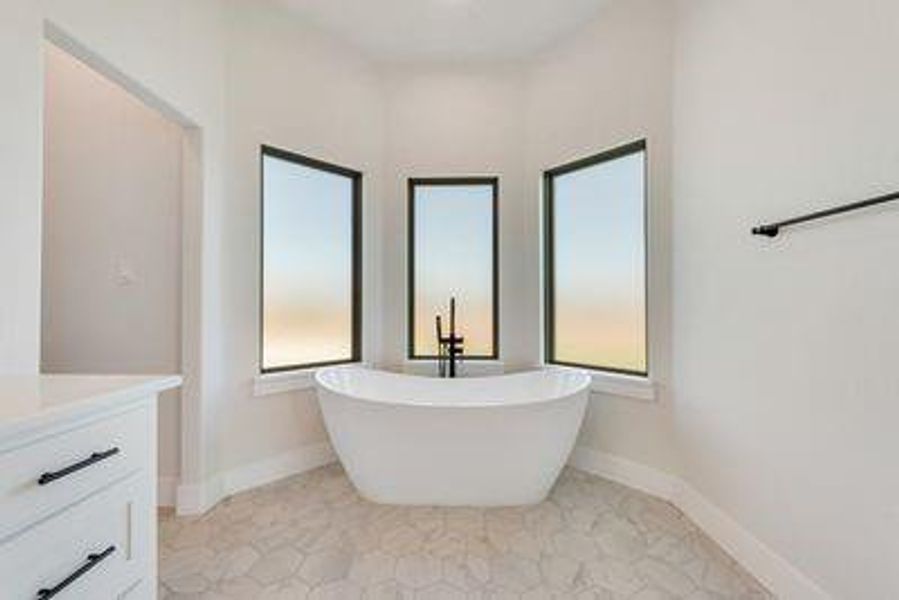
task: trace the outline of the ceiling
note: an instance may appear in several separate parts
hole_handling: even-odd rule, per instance
[[[339,37],[362,50],[373,59],[389,61],[448,61],[474,59],[502,60],[523,58],[538,51],[592,19],[606,0],[278,0],[307,22]]]

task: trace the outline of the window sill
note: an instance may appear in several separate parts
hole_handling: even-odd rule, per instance
[[[656,387],[654,382],[648,378],[585,370],[581,370],[591,375],[592,380],[590,388],[591,392],[652,402],[656,400]],[[319,368],[312,368],[257,375],[254,379],[254,396],[258,397],[297,391],[314,389],[315,385],[314,377]],[[461,365],[463,377],[472,377],[498,375],[505,373],[504,362],[493,360],[467,362]],[[407,360],[403,365],[402,372],[417,375],[433,376],[436,371],[435,360]],[[360,365],[364,363],[350,363],[345,366]],[[570,368],[553,366],[552,368]]]
[[[656,400],[656,385],[650,378],[593,371],[586,371],[592,378],[590,392],[635,399],[652,402]]]
[[[253,397],[258,397],[284,393],[294,391],[311,390],[315,388],[315,375],[324,366],[287,371],[255,375]],[[360,363],[346,363],[340,366],[358,366],[364,364]]]
[[[503,362],[499,360],[463,360],[458,366],[460,377],[480,377],[496,375],[502,375],[505,371],[505,366]],[[407,374],[425,376],[436,376],[437,372],[437,361],[430,359],[408,359],[403,363],[402,372]]]

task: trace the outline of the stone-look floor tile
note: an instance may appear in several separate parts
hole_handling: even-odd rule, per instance
[[[296,572],[303,560],[303,556],[291,547],[285,547],[264,555],[259,558],[250,569],[249,575],[261,584],[266,585],[285,580]]]
[[[207,548],[190,548],[178,550],[163,551],[160,557],[158,569],[160,579],[165,583],[177,578],[181,578],[193,574],[201,574],[213,564],[215,559],[215,553]]]
[[[402,584],[412,588],[421,588],[437,582],[442,578],[442,564],[440,559],[432,555],[418,553],[404,556],[399,559],[396,565],[396,580]]]
[[[619,595],[630,596],[646,586],[646,581],[639,577],[632,566],[623,560],[605,558],[597,561],[590,561],[585,564],[589,579],[595,586]]]
[[[509,546],[508,551],[521,555],[535,561],[539,560],[544,550],[544,544],[533,534],[524,530],[518,530],[509,537]]]
[[[299,574],[305,581],[314,586],[347,578],[349,574],[354,558],[353,552],[349,548],[341,547],[333,547],[308,555],[299,570]]]
[[[678,600],[683,597],[670,594],[670,593],[662,589],[653,587],[647,587],[642,590],[633,596],[631,600]]]
[[[346,580],[339,580],[326,583],[313,589],[308,596],[309,600],[360,600],[362,597],[363,589],[353,582]]]
[[[565,519],[563,511],[553,501],[548,501],[539,504],[529,510],[524,516],[525,528],[543,542],[552,538],[552,536],[561,531],[565,525]]]
[[[554,552],[559,555],[566,556],[583,561],[592,560],[599,557],[596,541],[591,537],[584,534],[571,531],[563,531],[553,536],[551,547]]]
[[[306,582],[295,576],[286,581],[270,585],[263,589],[259,600],[305,600],[309,595],[312,589]]]
[[[242,577],[223,582],[218,585],[214,591],[217,597],[232,600],[245,600],[251,598],[257,598],[263,593],[263,586],[255,580],[249,577]]]
[[[701,582],[702,587],[709,591],[725,596],[733,597],[737,597],[750,591],[750,589],[743,577],[730,565],[715,561],[707,562],[704,576]]]
[[[692,593],[685,597],[685,600],[736,600],[736,598],[724,596],[701,589],[695,589]]]
[[[442,531],[444,526],[443,513],[438,507],[410,507],[407,512],[407,518],[410,524],[426,535],[430,536]]]
[[[444,559],[443,564],[443,579],[449,583],[461,589],[471,592],[483,587],[488,581],[490,577],[490,569],[488,559],[472,554],[462,557],[456,557]]]
[[[577,595],[575,600],[622,600],[626,597],[622,595],[618,595],[607,589],[596,587],[581,591]]]
[[[393,579],[397,560],[394,556],[385,553],[381,551],[376,551],[355,556],[349,572],[349,579],[365,586]]]
[[[173,593],[180,594],[198,594],[207,591],[210,585],[209,581],[199,573],[192,573],[171,578],[166,581],[166,585]]]
[[[382,534],[381,541],[381,546],[383,550],[396,556],[400,556],[420,551],[425,541],[425,535],[410,525],[403,524]]]
[[[586,580],[583,563],[571,557],[551,554],[544,554],[540,561],[540,570],[544,584],[555,591],[571,591],[585,586]]]
[[[482,592],[468,595],[470,599],[485,600],[520,600],[521,596],[519,593],[502,587],[488,587]]]
[[[348,600],[414,600],[418,598],[493,600],[772,600],[772,596],[672,505],[609,481],[566,467],[548,499],[536,506],[508,508],[452,508],[385,506],[367,502],[356,493],[340,466],[335,464],[226,499],[202,518],[179,518],[170,512],[159,515],[159,593],[161,600],[301,600],[305,598]]]
[[[575,597],[574,593],[568,591],[564,592],[550,588],[544,585],[542,585],[525,592],[520,595],[521,600],[568,600]]]
[[[440,531],[429,537],[424,543],[424,551],[441,558],[460,557],[466,553],[467,542],[466,537],[457,532],[447,531]]]
[[[466,594],[457,588],[444,582],[440,582],[423,588],[417,591],[414,597],[417,600],[466,600]]]
[[[454,531],[463,535],[474,535],[483,533],[485,528],[484,517],[484,509],[469,507],[444,508],[444,521],[446,529],[450,531]]]
[[[415,597],[413,591],[403,586],[398,581],[386,581],[367,587],[363,593],[363,600],[411,600]]]
[[[540,581],[540,572],[536,563],[532,560],[516,554],[504,554],[490,562],[491,582],[503,588],[517,592],[523,592],[537,585]]]
[[[254,564],[261,558],[259,552],[250,546],[239,546],[220,553],[215,556],[210,566],[204,570],[204,575],[211,581],[216,582],[221,580],[237,578],[246,575]]]
[[[683,572],[660,560],[653,558],[640,560],[636,565],[635,570],[639,576],[675,597],[683,597],[695,590],[697,586],[693,580]]]
[[[610,556],[624,560],[634,560],[646,555],[648,548],[648,543],[634,526],[628,522],[617,517],[603,517],[598,520],[590,534],[595,538],[598,547],[605,556]]]

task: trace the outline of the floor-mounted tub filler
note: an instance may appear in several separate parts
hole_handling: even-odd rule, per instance
[[[410,505],[475,506],[507,506],[537,503],[545,499],[571,452],[585,412],[590,378],[585,372],[551,369],[492,377],[457,379],[439,379],[398,374],[358,367],[338,367],[319,371],[316,377],[319,398],[330,439],[349,476],[362,495],[375,502]]]

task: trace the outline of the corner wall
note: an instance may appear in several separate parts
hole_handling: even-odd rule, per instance
[[[527,333],[538,322],[525,303],[528,290],[525,285],[530,268],[530,242],[524,238],[522,224],[530,208],[523,178],[523,113],[520,99],[523,87],[523,69],[515,63],[479,64],[463,64],[415,66],[395,65],[382,73],[387,101],[385,172],[383,269],[384,287],[383,327],[386,332],[378,359],[382,365],[402,369],[406,360],[408,327],[407,298],[407,179],[411,177],[499,176],[499,340],[500,359],[509,369],[537,364]]]
[[[41,158],[42,95],[40,13],[33,2],[12,2],[5,5],[0,23],[0,72],[4,80],[3,92],[0,96],[0,130],[3,134],[0,146],[0,270],[3,292],[0,296],[0,374],[32,374],[38,371],[40,330]]]
[[[313,388],[255,397],[254,382],[258,369],[259,321],[260,144],[268,144],[363,172],[364,317],[363,356],[374,361],[379,342],[381,213],[383,201],[381,181],[385,110],[381,84],[374,67],[360,55],[300,22],[294,15],[273,3],[233,1],[227,2],[227,82],[225,92],[227,107],[227,211],[223,224],[223,242],[219,250],[227,269],[223,276],[222,294],[224,311],[222,391],[218,410],[220,474],[273,460],[289,466],[308,453],[316,455],[327,438]],[[276,468],[271,477],[284,473]]]
[[[675,9],[671,2],[663,0],[631,0],[609,3],[593,23],[540,57],[530,70],[526,90],[527,201],[529,205],[524,239],[530,240],[527,262],[532,266],[541,263],[541,216],[540,177],[544,170],[646,137],[648,144],[649,184],[649,283],[648,290],[650,371],[656,386],[656,402],[593,393],[578,445],[671,473],[678,470],[677,454],[670,425],[671,401],[670,314],[671,112]],[[525,298],[530,316],[539,324],[541,285],[539,275],[532,267],[527,283],[530,292]],[[539,330],[531,332],[539,361]]]
[[[899,318],[895,315],[899,290],[899,211],[896,206],[874,209],[786,230],[775,241],[751,236],[751,226],[899,189],[899,61],[895,60],[899,4],[891,0],[864,1],[695,0],[681,3],[676,64],[674,203],[674,418],[684,462],[683,479],[836,598],[882,600],[899,597],[899,447],[895,424],[899,423]],[[816,597],[812,584],[783,597],[793,600]]]
[[[42,89],[41,45],[46,33],[95,66],[183,124],[196,128],[184,150],[202,173],[202,189],[187,185],[196,201],[185,209],[185,225],[203,233],[188,240],[191,260],[186,266],[188,328],[193,332],[183,358],[190,366],[183,426],[194,452],[186,453],[181,475],[189,482],[201,481],[215,470],[216,450],[213,438],[217,384],[217,332],[221,330],[216,289],[219,267],[216,249],[221,202],[221,153],[224,141],[223,102],[223,58],[221,8],[216,0],[136,2],[101,0],[44,0],[40,2],[14,2],[4,5],[0,28],[0,74],[7,83],[0,97],[0,124],[4,133],[0,154],[0,179],[4,194],[0,207],[0,276],[5,283],[0,301],[0,373],[37,373],[39,364],[41,273]]]

